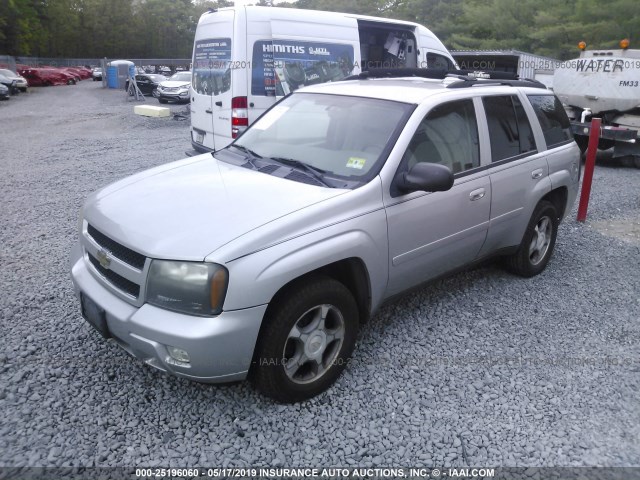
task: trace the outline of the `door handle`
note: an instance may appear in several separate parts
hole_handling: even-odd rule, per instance
[[[211,114],[213,113],[212,109],[209,109],[209,108],[205,110],[205,112]]]
[[[215,104],[216,106],[220,106],[221,108],[222,104],[222,101],[216,101]]]
[[[543,170],[541,169],[536,169],[538,170],[534,170],[531,174],[532,179],[538,179],[542,177],[543,175]]]
[[[470,192],[469,196],[470,200],[471,201],[475,201],[481,199],[485,196],[485,188],[481,188]]]

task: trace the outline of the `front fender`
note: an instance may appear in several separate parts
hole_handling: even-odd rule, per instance
[[[316,230],[226,263],[229,273],[229,284],[223,310],[232,310],[267,304],[282,287],[295,279],[329,264],[349,258],[359,258],[364,264],[370,279],[371,293],[371,310],[378,306],[382,299],[387,285],[388,275],[388,253],[386,215],[383,208],[345,221]]]

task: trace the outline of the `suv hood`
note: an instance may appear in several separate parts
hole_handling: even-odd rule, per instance
[[[280,178],[216,160],[208,153],[149,170],[117,182],[91,195],[84,206],[84,218],[97,229],[114,240],[149,257],[168,259],[201,261],[209,254],[234,239],[265,224],[298,210],[347,192],[348,190],[319,187]]]
[[[167,88],[184,87],[188,87],[190,84],[190,82],[178,81],[162,81],[160,84],[161,87]]]

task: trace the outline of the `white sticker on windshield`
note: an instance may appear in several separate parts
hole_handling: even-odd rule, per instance
[[[346,167],[351,168],[359,169],[363,169],[364,165],[365,165],[366,159],[358,157],[350,157],[346,163]]]
[[[269,128],[287,111],[288,111],[289,107],[285,106],[276,106],[273,108],[258,120],[253,126],[254,129],[265,130]]]

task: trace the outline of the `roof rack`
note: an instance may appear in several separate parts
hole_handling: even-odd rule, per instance
[[[437,79],[441,80],[447,77],[450,71],[443,69],[415,68],[373,68],[363,72],[347,77],[341,80],[358,80],[376,78],[389,78],[412,77],[418,77],[430,79]]]
[[[452,70],[426,68],[376,68],[347,77],[341,80],[359,80],[379,78],[397,78],[416,77],[429,79],[442,80],[448,78],[460,80],[447,85],[447,88],[466,88],[474,86],[490,86],[501,85],[529,87],[546,89],[547,87],[539,81],[528,79],[519,79],[516,73],[500,71],[486,71]]]
[[[476,86],[502,86],[525,87],[547,89],[546,85],[538,81],[529,79],[511,80],[503,80],[483,79],[469,78],[467,79],[461,79],[461,81],[455,82],[447,85],[447,88],[466,88]]]

